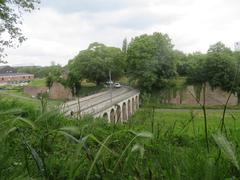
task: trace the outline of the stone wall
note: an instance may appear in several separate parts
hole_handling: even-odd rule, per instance
[[[218,88],[213,90],[211,88],[209,85],[207,85],[206,90],[206,104],[209,105],[220,105],[225,104],[229,95],[229,93],[225,92]],[[198,104],[193,96],[197,96],[196,94],[193,86],[187,86],[186,89],[181,92],[176,92],[176,96],[171,98],[170,101],[170,103],[177,104]],[[233,94],[230,99],[228,104],[231,105],[237,105],[238,99],[237,101],[237,96]],[[200,102],[203,102],[203,91],[201,91],[200,96]]]
[[[68,100],[73,99],[71,91],[69,88],[65,88],[62,84],[55,82],[54,82],[49,92],[49,97],[50,99],[61,100]]]

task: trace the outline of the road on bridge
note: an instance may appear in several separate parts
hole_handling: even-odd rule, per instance
[[[115,88],[99,93],[89,96],[81,98],[80,97],[80,102],[79,104],[77,99],[75,100],[70,101],[66,102],[63,106],[63,111],[67,114],[65,115],[70,115],[71,113],[75,113],[79,111],[79,105],[80,103],[80,110],[81,114],[91,114],[93,115],[99,112],[105,108],[109,107],[127,98],[133,94],[134,93],[136,93],[136,91],[129,87],[125,86],[124,86],[120,88]]]

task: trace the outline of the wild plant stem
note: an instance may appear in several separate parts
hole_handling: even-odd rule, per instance
[[[203,90],[203,103],[202,107],[204,115],[204,121],[205,133],[205,137],[206,145],[208,153],[209,153],[209,149],[208,134],[207,119],[206,108],[205,103],[206,105],[206,83],[204,83]]]
[[[192,95],[192,96],[200,106],[202,108],[204,116],[204,123],[205,135],[205,139],[207,151],[209,154],[209,149],[208,136],[208,132],[207,121],[206,106],[206,83],[207,82],[203,83],[203,103],[200,102],[200,99],[199,99],[192,94],[192,92],[189,93]]]
[[[152,110],[152,116],[151,127],[151,131],[153,135],[154,133],[154,122],[155,116],[154,118],[155,114],[155,107],[153,105]]]

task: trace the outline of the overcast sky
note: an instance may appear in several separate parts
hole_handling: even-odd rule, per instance
[[[221,41],[233,49],[234,42],[240,41],[240,0],[42,0],[40,10],[24,16],[23,26],[22,28],[23,32],[28,39],[20,48],[9,50],[7,60],[10,65],[49,65],[53,61],[62,65],[67,64],[68,60],[72,58],[82,49],[86,49],[91,42],[101,42],[107,45],[112,46],[121,47],[123,39],[127,37],[129,41],[131,38],[145,33],[150,34],[157,31],[158,32],[167,33],[170,37],[176,49],[182,50],[187,53],[198,51],[205,52],[211,44]]]

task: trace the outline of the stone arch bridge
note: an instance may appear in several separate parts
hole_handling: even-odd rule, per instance
[[[120,88],[116,89],[115,88],[110,90],[89,96],[76,100],[70,101],[65,103],[62,108],[66,115],[70,115],[75,116],[79,114],[82,116],[89,114],[94,116],[95,117],[102,117],[106,119],[110,122],[123,122],[127,121],[129,117],[135,113],[139,107],[139,97],[140,93],[138,90],[127,87],[125,86]]]

